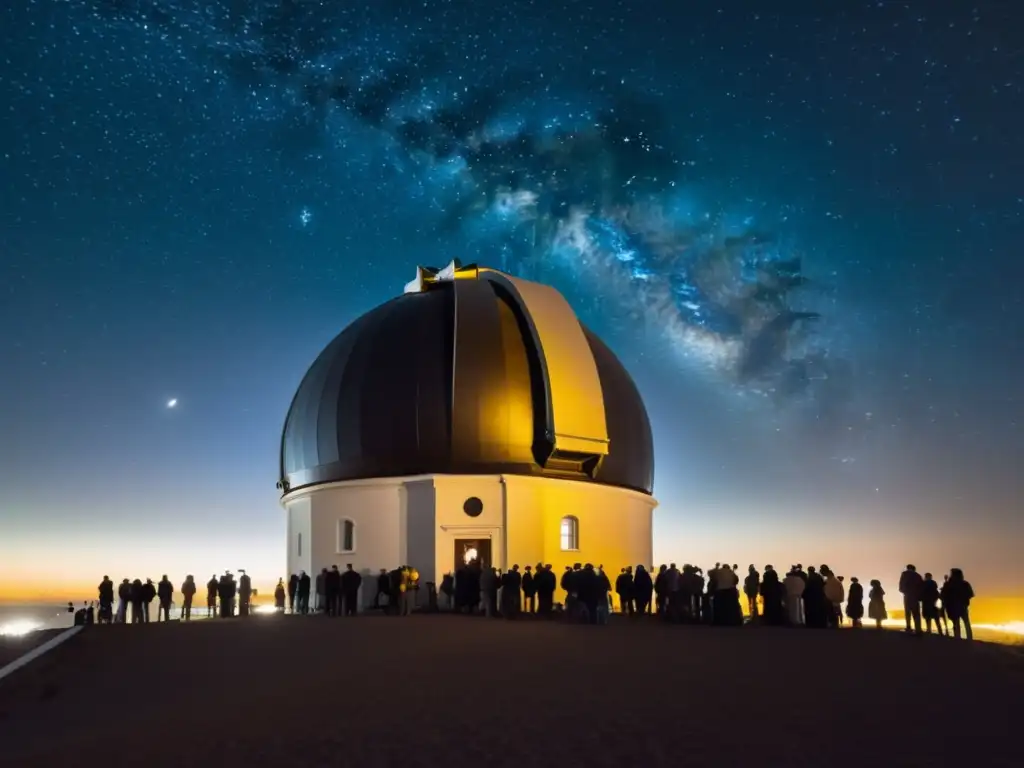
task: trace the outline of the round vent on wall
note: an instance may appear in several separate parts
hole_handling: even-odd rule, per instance
[[[478,517],[483,512],[483,502],[476,496],[470,497],[464,502],[463,509],[466,515],[472,518]]]

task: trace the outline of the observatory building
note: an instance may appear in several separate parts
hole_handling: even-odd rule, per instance
[[[481,267],[454,262],[444,269],[421,268],[402,294],[356,319],[325,348],[305,375],[289,409],[282,436],[279,486],[287,520],[289,574],[349,564],[364,574],[408,564],[419,570],[422,580],[440,583],[442,575],[471,560],[503,569],[549,562],[557,572],[577,561],[603,565],[614,574],[621,566],[652,563],[653,447],[649,418],[633,380],[612,351],[579,321],[564,297],[551,287]],[[373,599],[372,590],[364,589],[363,604]]]

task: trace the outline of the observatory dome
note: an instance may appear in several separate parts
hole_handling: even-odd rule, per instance
[[[343,330],[320,354],[302,380],[285,419],[280,456],[280,486],[283,493],[334,482],[422,475],[519,475],[565,479],[624,488],[651,494],[653,483],[653,446],[650,422],[635,383],[612,351],[579,321],[563,297],[552,288],[484,268],[453,263],[443,270],[420,268],[404,294],[372,309]]]

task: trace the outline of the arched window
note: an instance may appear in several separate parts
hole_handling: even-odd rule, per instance
[[[562,551],[577,551],[579,548],[579,522],[577,518],[573,516],[566,516],[561,519],[560,530],[560,543]]]
[[[351,553],[355,552],[356,544],[356,536],[355,538],[356,526],[353,520],[347,519],[338,520],[337,529],[337,553]]]

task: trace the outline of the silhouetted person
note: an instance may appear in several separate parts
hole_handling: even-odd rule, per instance
[[[383,596],[385,604],[390,604],[392,601],[390,597],[390,581],[388,571],[382,567],[378,575],[376,590],[373,605],[374,608],[382,608],[381,599]]]
[[[805,588],[805,580],[799,576],[794,566],[787,574],[783,582],[788,619],[791,626],[801,626],[804,622],[803,592]]]
[[[144,623],[144,614],[143,610],[144,598],[144,594],[143,585],[140,579],[136,579],[131,582],[130,593],[130,600],[132,611],[131,624]]]
[[[315,595],[313,608],[314,612],[325,612],[330,615],[330,606],[328,598],[327,586],[328,576],[328,569],[325,567],[316,575],[314,583],[314,593]]]
[[[921,587],[921,610],[927,634],[931,634],[933,621],[939,634],[944,634],[943,628],[939,621],[939,612],[938,605],[940,598],[939,586],[930,573],[926,573]]]
[[[713,613],[713,623],[723,626],[739,626],[743,624],[743,619],[739,593],[739,577],[733,569],[727,564],[722,564],[716,571],[716,588],[714,593],[712,609]]]
[[[220,614],[221,618],[231,618],[234,614],[234,602],[236,591],[236,584],[230,572],[226,572],[218,581],[218,595],[220,602]]]
[[[455,602],[455,610],[459,612],[465,611],[470,614],[475,613],[480,601],[480,583],[481,573],[478,561],[474,558],[471,562],[457,569],[454,580]]]
[[[502,591],[501,595],[503,616],[508,619],[515,618],[519,614],[521,606],[521,577],[518,564],[514,564],[511,570],[502,575],[501,581]]]
[[[341,593],[343,606],[344,615],[349,616],[356,616],[358,608],[358,595],[362,580],[362,576],[354,570],[353,565],[349,563],[340,578]]]
[[[863,599],[864,601],[864,590],[857,577],[852,577],[847,595],[846,614],[851,621],[854,627],[861,627],[864,613]]]
[[[183,598],[183,602],[181,612],[181,618],[186,621],[190,620],[193,601],[194,596],[197,590],[193,575],[189,574],[186,578],[182,585],[181,590]]]
[[[538,562],[535,575],[535,583],[537,590],[539,613],[543,616],[550,616],[552,612],[554,604],[554,596],[558,586],[556,577],[550,564],[543,565]]]
[[[151,615],[151,605],[156,597],[156,587],[148,577],[142,588],[142,599],[143,619],[144,623],[149,623]]]
[[[246,617],[250,615],[252,592],[251,579],[246,573],[244,569],[240,569],[240,577],[238,582],[239,614],[240,617]]]
[[[523,593],[526,613],[532,614],[536,612],[536,598],[537,590],[534,581],[534,576],[530,565],[525,565],[524,572],[521,585]]]
[[[758,616],[758,609],[757,598],[760,592],[760,577],[754,565],[750,563],[744,582],[744,594],[746,598],[749,616],[755,620]]]
[[[950,570],[949,578],[945,583],[940,594],[948,616],[953,626],[953,636],[957,639],[961,639],[961,624],[965,631],[967,640],[972,640],[973,636],[969,613],[970,602],[975,596],[971,584],[965,580],[962,570],[957,567]]]
[[[827,603],[826,607],[827,613],[826,617],[828,626],[834,628],[841,627],[842,611],[842,604],[845,599],[845,589],[842,583],[828,567],[823,565],[821,570],[825,578],[825,595]]]
[[[326,615],[332,617],[338,617],[342,616],[341,575],[337,565],[333,565],[328,571],[326,568],[322,574],[322,583],[324,591],[323,604],[323,609]]]
[[[784,602],[784,589],[774,568],[770,564],[765,566],[759,589],[762,598],[764,619],[769,626],[780,626],[785,623]]]
[[[279,578],[274,590],[274,601],[275,609],[280,612],[284,612],[286,608],[286,588],[282,578]]]
[[[439,589],[439,593],[444,596],[446,609],[453,610],[455,606],[455,578],[454,574],[450,572],[446,572],[443,576]]]
[[[909,564],[901,575],[899,582],[899,590],[903,597],[903,601],[906,629],[908,633],[912,631],[911,625],[913,621],[913,631],[921,635],[921,598],[923,586],[923,580],[913,564]]]
[[[668,567],[662,563],[654,580],[653,586],[655,598],[655,613],[660,616],[663,616],[667,598],[667,591],[666,584]]]
[[[621,570],[616,579],[615,586],[615,592],[618,597],[621,613],[632,616],[634,607],[633,596],[633,576],[631,567],[627,566]]]
[[[575,583],[581,618],[584,622],[593,624],[597,623],[597,610],[601,594],[601,585],[596,571],[592,563],[586,563],[581,570],[577,572]]]
[[[803,594],[804,616],[805,627],[814,628],[827,628],[829,604],[826,598],[824,588],[824,580],[812,565],[808,569]]]
[[[560,588],[565,592],[564,608],[567,615],[571,616],[575,609],[576,596],[574,583],[576,579],[575,570],[570,566],[566,566],[560,578],[559,583]]]
[[[170,621],[169,615],[174,589],[166,574],[164,574],[157,586],[158,608],[158,621]]]
[[[663,618],[670,621],[679,621],[681,614],[683,594],[682,574],[675,563],[671,563],[665,573],[663,583],[664,595]]]
[[[108,575],[104,575],[103,579],[98,587],[99,617],[99,623],[109,624],[113,620],[114,586]]]
[[[879,580],[875,579],[870,581],[869,602],[868,613],[869,619],[874,620],[876,624],[876,628],[881,629],[883,621],[887,620],[888,616],[884,598],[886,593],[882,587]]]
[[[127,623],[127,614],[128,608],[131,602],[131,584],[129,579],[125,578],[118,587],[118,605],[115,623]]]
[[[299,576],[293,573],[289,578],[288,587],[288,591],[289,611],[292,613],[298,613],[297,596],[298,592]]]
[[[650,573],[642,564],[638,564],[636,567],[632,585],[632,592],[635,608],[635,612],[638,617],[650,612],[654,589],[654,585]]]
[[[219,589],[219,581],[216,575],[213,575],[207,583],[207,617],[214,617],[217,613],[217,604]]]
[[[304,615],[308,614],[309,610],[309,603],[311,587],[311,577],[301,570],[298,579],[298,590],[297,594],[299,606],[299,612]]]

